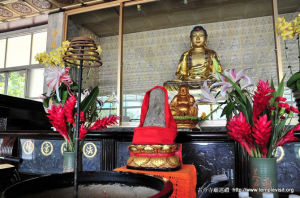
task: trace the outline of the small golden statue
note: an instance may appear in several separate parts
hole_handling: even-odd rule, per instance
[[[187,51],[183,53],[180,59],[179,64],[175,73],[177,78],[171,81],[164,82],[164,87],[170,90],[174,90],[174,86],[177,86],[176,91],[181,83],[184,82],[189,85],[190,88],[200,88],[203,81],[208,80],[213,80],[214,78],[212,74],[216,72],[214,68],[212,59],[215,58],[218,62],[220,66],[217,71],[222,72],[222,68],[219,62],[216,52],[212,50],[207,48],[207,38],[208,36],[206,30],[201,26],[197,26],[193,28],[190,34],[190,40],[191,48]]]
[[[189,89],[187,85],[181,85],[179,88],[178,94],[173,98],[170,104],[170,109],[178,128],[195,128],[195,124],[197,124],[198,120],[198,111],[197,107],[194,107],[195,100],[193,96],[189,94]]]

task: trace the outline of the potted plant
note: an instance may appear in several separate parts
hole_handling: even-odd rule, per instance
[[[294,113],[299,113],[299,110],[285,102],[287,100],[283,96],[283,91],[284,85],[283,80],[280,82],[277,89],[275,89],[273,82],[264,81],[260,80],[257,85],[256,92],[252,93],[246,88],[252,84],[250,78],[243,74],[243,70],[237,73],[235,69],[231,69],[228,73],[226,70],[223,74],[218,73],[218,82],[214,83],[210,88],[206,87],[202,87],[203,98],[199,102],[203,100],[218,103],[223,109],[222,115],[226,115],[227,119],[227,127],[229,137],[239,142],[245,152],[250,158],[250,184],[251,188],[259,189],[266,189],[277,188],[276,163],[275,155],[277,147],[289,142],[296,141],[300,139],[294,136],[294,131],[300,130],[300,124],[294,127],[288,125]],[[224,96],[222,104],[219,103],[215,96]],[[221,90],[215,95],[211,91],[220,86]],[[255,197],[262,197],[261,193],[252,195]],[[274,194],[275,198],[279,195]],[[216,65],[218,63],[214,61]]]
[[[300,29],[300,14],[297,14],[299,15],[295,17],[295,19],[290,22],[286,21],[287,20],[283,17],[279,17],[277,20],[276,27],[276,31],[278,35],[280,35],[284,42],[286,47],[286,40],[289,39],[294,39],[296,36],[298,48],[299,71],[293,74],[292,69],[291,72],[291,76],[287,81],[287,87],[289,87],[293,92],[295,100],[297,104],[298,109],[300,109],[300,43],[299,39]],[[300,115],[299,117],[299,123],[300,121]],[[284,48],[287,49],[287,47]],[[288,67],[291,68],[291,66]]]
[[[59,132],[65,140],[64,157],[64,172],[73,171],[74,166],[75,148],[75,136],[76,124],[75,124],[77,115],[76,111],[77,99],[79,91],[76,83],[74,82],[69,74],[70,67],[64,67],[63,57],[70,44],[70,41],[64,41],[60,47],[47,53],[46,52],[37,54],[35,58],[39,63],[49,67],[45,69],[45,79],[48,89],[47,93],[43,94],[43,104],[48,114],[47,116],[55,131]],[[97,98],[99,93],[99,89],[96,85],[91,91],[85,91],[81,97],[82,99],[80,103],[80,118],[79,139],[80,141],[84,139],[88,130],[100,130],[109,126],[117,123],[118,117],[112,116],[101,119],[97,118],[96,107],[98,101]],[[101,53],[101,49],[98,45],[97,53]]]

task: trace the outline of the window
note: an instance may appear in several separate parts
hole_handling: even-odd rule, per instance
[[[0,94],[4,94],[5,84],[5,74],[4,73],[0,73]]]
[[[5,53],[6,41],[7,40],[3,39],[1,40],[0,41],[0,68],[4,68]]]
[[[31,35],[25,35],[27,36],[22,36],[10,38],[8,38],[7,43],[7,51],[6,56],[7,60],[6,63],[6,67],[12,67],[25,65],[29,65],[30,50],[31,40]]]
[[[0,94],[4,94],[19,97],[33,99],[39,99],[43,92],[44,72],[44,67],[34,60],[34,56],[38,53],[46,51],[46,47],[47,35],[46,28],[44,25],[43,27],[26,29],[26,33],[24,30],[0,34]]]

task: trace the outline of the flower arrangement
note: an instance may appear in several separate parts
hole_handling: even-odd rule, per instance
[[[48,89],[47,93],[43,94],[43,103],[48,114],[47,116],[55,130],[62,135],[66,142],[66,146],[65,151],[70,152],[74,152],[75,146],[75,130],[76,126],[75,122],[77,115],[76,110],[78,90],[78,86],[69,75],[70,67],[64,67],[63,57],[70,44],[70,41],[64,41],[60,47],[47,53],[46,52],[37,54],[35,58],[39,63],[48,67],[45,71],[45,78]],[[95,87],[90,91],[83,92],[82,100],[80,103],[80,117],[79,140],[84,139],[88,130],[100,130],[117,123],[118,117],[114,116],[106,117],[101,119],[97,119],[97,113],[96,111],[98,102],[97,97],[99,93],[99,87]],[[98,54],[102,51],[100,46],[97,47]],[[90,64],[93,64],[93,61],[89,61]]]
[[[286,40],[288,39],[292,39],[296,37],[297,37],[298,42],[298,52],[299,66],[299,71],[293,74],[291,70],[292,76],[288,79],[287,84],[287,86],[293,90],[300,90],[300,43],[299,39],[300,29],[300,14],[297,14],[299,15],[295,17],[295,19],[290,22],[286,21],[287,20],[283,17],[279,17],[277,20],[276,25],[276,30],[277,34],[281,36],[281,37],[284,41],[284,42],[286,46]],[[286,49],[288,48],[286,47],[285,47]]]
[[[217,76],[218,81],[209,87],[208,89],[206,81],[202,89],[201,89],[203,97],[201,100],[196,101],[196,103],[205,101],[219,104],[218,108],[225,106],[223,109],[222,116],[226,114],[227,122],[228,135],[233,139],[239,142],[251,157],[262,158],[270,158],[275,156],[277,146],[280,146],[286,143],[299,140],[294,135],[294,131],[300,130],[300,124],[294,127],[286,126],[290,121],[294,113],[299,113],[299,110],[285,102],[286,98],[282,97],[283,93],[283,79],[276,90],[272,81],[270,85],[268,81],[260,80],[257,85],[256,90],[252,95],[248,89],[251,84],[250,78],[243,74],[244,70],[237,73],[235,69],[231,69],[229,72],[225,71],[224,74],[218,73]],[[221,90],[214,94],[213,91],[215,87],[221,87]],[[220,101],[220,96],[224,96],[224,102],[220,103],[217,101]],[[218,61],[214,61],[215,67]]]
[[[64,41],[60,47],[49,52],[49,53],[45,52],[36,54],[35,59],[37,61],[41,64],[45,65],[47,68],[44,73],[45,79],[48,89],[47,93],[43,94],[43,102],[45,107],[48,108],[51,103],[59,103],[64,104],[69,96],[73,93],[78,93],[78,87],[77,83],[73,82],[69,74],[71,67],[64,67],[65,65],[63,58],[70,44],[70,41]],[[97,86],[90,92],[97,96],[99,92]],[[97,50],[100,56],[102,50],[99,44]],[[93,61],[89,61],[89,64],[93,64]]]
[[[74,152],[75,146],[75,122],[77,115],[75,107],[76,105],[76,99],[75,95],[71,95],[73,96],[69,97],[64,105],[58,104],[60,105],[52,105],[48,112],[47,118],[49,118],[50,122],[57,131],[62,135],[66,142],[66,150],[64,151],[70,152]],[[81,111],[80,115],[80,123],[81,121],[79,132],[79,139],[80,141],[85,138],[86,134],[88,130],[100,130],[109,126],[113,125],[117,123],[118,117],[112,116],[105,118],[101,119],[97,119],[94,123],[86,122],[85,115],[83,111]]]

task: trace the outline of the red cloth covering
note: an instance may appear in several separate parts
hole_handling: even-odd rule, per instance
[[[134,130],[134,134],[132,144],[173,144],[175,143],[175,139],[177,135],[177,126],[175,121],[171,113],[168,102],[168,94],[167,90],[163,87],[159,86],[156,86],[146,92],[141,109],[141,113],[140,122],[139,126]],[[149,105],[150,92],[155,89],[158,89],[156,88],[162,89],[165,93],[165,121],[166,127],[153,126],[149,126],[143,127],[144,122],[146,117]]]

